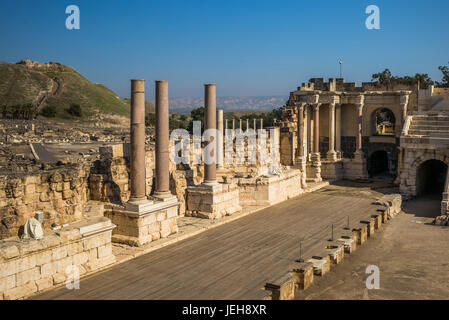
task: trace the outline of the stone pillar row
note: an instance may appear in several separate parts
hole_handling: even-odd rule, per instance
[[[129,203],[138,203],[146,200],[146,190],[145,141],[145,80],[137,79],[131,81],[131,125],[130,176],[130,186],[131,194]],[[165,198],[171,196],[169,185],[169,111],[168,88],[168,81],[156,81],[156,111],[156,163],[155,198]]]
[[[298,107],[298,120],[297,143],[296,158],[319,153],[319,110],[321,103],[314,104],[300,103]],[[341,106],[334,103],[329,103],[329,149],[327,155],[327,159],[335,161],[340,157],[341,153]],[[307,153],[304,152],[304,145],[306,146]]]

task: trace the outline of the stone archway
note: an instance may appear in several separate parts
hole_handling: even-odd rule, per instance
[[[384,150],[379,150],[372,153],[369,158],[367,163],[369,176],[372,177],[391,177],[391,154]]]
[[[446,193],[446,181],[448,166],[444,161],[434,159],[430,159],[421,163],[418,167],[416,173],[416,192],[418,196],[430,196],[441,197],[444,191]]]
[[[371,115],[371,135],[383,135],[394,136],[396,132],[396,116],[392,110],[388,108],[382,107],[384,108],[378,108],[373,111]]]

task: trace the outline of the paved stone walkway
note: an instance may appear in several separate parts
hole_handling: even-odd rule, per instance
[[[36,299],[261,299],[266,293],[260,289],[265,282],[274,280],[286,274],[299,255],[299,243],[303,240],[303,258],[309,257],[315,252],[324,248],[324,244],[331,236],[331,224],[334,224],[335,235],[338,236],[346,224],[349,215],[351,225],[374,214],[379,207],[372,204],[374,199],[379,198],[382,194],[362,185],[357,188],[349,186],[329,186],[313,193],[304,195],[201,233],[195,236],[125,262],[104,271],[82,279],[80,290],[70,291],[64,287],[39,295]]]

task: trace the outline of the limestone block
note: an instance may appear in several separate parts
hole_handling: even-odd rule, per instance
[[[97,248],[93,248],[93,249],[88,250],[88,260],[89,262],[92,261],[96,260],[98,257],[98,252]]]
[[[9,289],[16,287],[16,277],[15,275],[11,275],[6,277],[0,278],[0,292],[3,292]]]
[[[367,236],[371,237],[374,234],[375,230],[375,220],[376,219],[372,218],[368,220],[363,220],[359,222],[362,224],[366,224],[367,226]]]
[[[296,286],[296,289],[302,290],[306,290],[313,282],[313,277],[314,273],[313,264],[311,263],[302,263],[290,271],[290,274],[293,280],[293,282]]]
[[[67,257],[68,253],[67,246],[61,246],[63,247],[59,247],[52,250],[52,260],[55,261],[62,259],[66,257]]]
[[[57,273],[53,275],[53,283],[54,285],[58,285],[64,283],[66,280],[66,275],[63,273]]]
[[[40,279],[41,275],[40,271],[40,267],[35,267],[33,268],[16,274],[16,286],[20,286],[24,285],[30,281],[35,281]]]
[[[19,250],[17,246],[8,244],[8,245],[0,247],[0,257],[4,259],[11,259],[16,257],[19,256]]]
[[[32,281],[24,285],[7,290],[4,293],[4,298],[7,300],[15,300],[23,298],[31,295],[37,292],[37,287],[34,281]]]
[[[380,214],[374,214],[376,215],[372,215],[373,220],[374,218],[374,223],[375,229],[380,229],[382,224],[382,215]]]
[[[45,264],[44,264],[40,267],[41,277],[44,278],[51,276],[52,276],[56,273],[57,267],[57,266],[56,262],[50,262]]]
[[[89,253],[87,252],[81,252],[79,253],[74,255],[73,258],[73,265],[79,266],[80,265],[87,263],[89,259]]]
[[[73,257],[68,257],[64,258],[53,263],[56,263],[56,272],[59,273],[66,273],[66,271],[67,267],[72,265],[73,263]]]
[[[367,238],[368,230],[368,226],[365,224],[359,224],[359,226],[353,229],[353,231],[356,235],[357,237],[357,244],[360,245],[364,244],[366,242]]]
[[[334,243],[327,245],[326,250],[329,256],[330,260],[333,264],[338,264],[343,260],[344,256],[344,244],[336,242],[332,242]]]
[[[48,248],[55,247],[60,245],[62,242],[59,236],[55,235],[57,234],[51,234],[53,235],[48,235],[44,237],[41,241],[47,249]]]
[[[32,256],[23,257],[11,262],[15,262],[16,264],[16,268],[15,272],[19,273],[24,271],[35,267],[36,265],[36,256],[34,255],[30,255]]]
[[[161,225],[160,232],[162,238],[165,238],[169,236],[171,231],[170,225],[170,221],[166,220],[162,220],[164,221],[161,221]]]
[[[53,277],[45,277],[47,278],[40,279],[36,281],[37,291],[39,291],[39,292],[47,289],[53,286]]]
[[[328,272],[330,271],[330,260],[328,256],[315,256],[310,259],[306,262],[309,262],[313,264],[314,274],[316,275],[323,276]]]
[[[112,254],[112,245],[110,243],[103,246],[98,247],[98,258],[100,259],[108,256]]]
[[[344,245],[344,249],[345,253],[351,254],[352,253],[357,249],[357,237],[355,234],[352,236],[343,235],[338,241],[341,241]]]
[[[52,261],[52,252],[48,250],[46,250],[36,254],[36,264],[37,266],[41,266],[48,263]]]

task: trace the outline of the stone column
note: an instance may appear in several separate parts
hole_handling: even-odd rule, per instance
[[[206,84],[205,87],[205,130],[216,129],[216,84]],[[205,163],[205,173],[204,184],[209,185],[217,185],[216,176],[216,151],[215,151],[208,156],[212,157],[210,165]],[[216,143],[216,141],[212,141],[208,143]]]
[[[242,130],[242,119],[239,119],[239,128],[241,132]]]
[[[256,129],[257,124],[256,126],[256,120],[254,117],[253,122],[253,128],[256,133],[257,127]]]
[[[250,130],[249,129],[249,119],[246,119],[246,131]]]
[[[337,155],[335,151],[335,103],[333,102],[329,104],[329,149],[327,155],[327,159],[333,161],[337,160]]]
[[[262,126],[264,126],[263,122],[263,118],[261,118],[260,121],[260,129],[261,129],[265,128]]]
[[[362,131],[363,113],[363,109],[364,105],[363,101],[360,103],[356,104],[358,117],[357,128],[356,147],[355,157],[358,158],[363,158],[362,141]]]
[[[235,128],[235,118],[233,118],[232,121],[232,129],[234,132]]]
[[[302,103],[298,106],[298,114],[297,135],[297,143],[296,158],[300,157],[302,159],[304,156],[304,111],[305,105],[306,104]]]
[[[217,163],[220,168],[224,167],[223,166],[223,110],[218,110],[217,117],[218,115],[218,121],[217,119],[218,127],[217,146]]]
[[[131,113],[130,128],[131,132],[130,169],[130,186],[131,194],[129,202],[132,203],[137,203],[146,200],[146,183],[145,154],[145,80],[131,80]]]
[[[225,119],[225,130],[228,130],[228,119]]]
[[[314,129],[314,153],[319,155],[320,154],[319,145],[319,109],[321,104],[319,103],[318,103],[314,105]]]
[[[306,107],[307,117],[307,132],[308,130],[307,137],[307,155],[310,161],[310,158],[313,152],[312,148],[313,148],[312,142],[313,144],[312,133],[313,135],[312,127],[313,123],[312,114],[312,105],[311,107],[310,105]]]
[[[161,198],[171,196],[169,180],[169,109],[168,86],[168,81],[164,80],[156,81],[155,98],[156,130],[156,151],[155,155],[156,161],[155,171],[156,175],[155,180],[155,190],[154,197]]]
[[[403,127],[407,116],[407,111],[409,96],[407,95],[402,95],[400,98],[400,104],[402,116],[401,127],[401,131],[397,130],[397,132],[402,132]]]
[[[342,158],[341,143],[341,104],[336,106],[336,148],[337,156],[338,158]]]
[[[311,156],[311,171],[310,180],[317,182],[322,181],[321,174],[321,157],[319,149],[319,110],[322,103],[313,104],[313,109],[314,113],[313,122],[314,133],[313,140],[314,148],[313,153]]]

